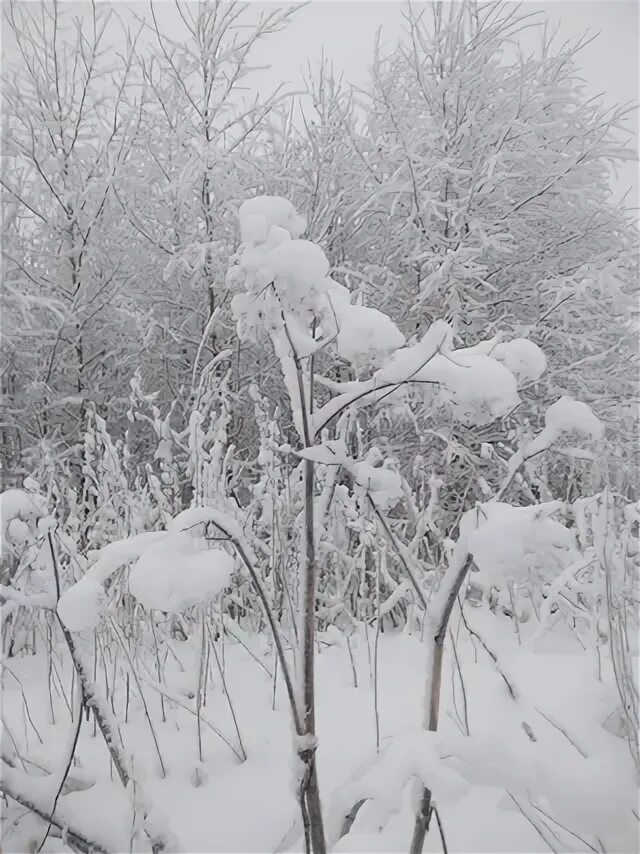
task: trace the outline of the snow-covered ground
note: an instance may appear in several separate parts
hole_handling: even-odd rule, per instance
[[[321,637],[317,666],[318,763],[327,834],[334,851],[407,852],[413,826],[415,773],[429,775],[449,851],[481,852],[585,851],[630,852],[638,850],[637,794],[633,765],[626,741],[601,725],[617,707],[617,693],[608,661],[560,627],[532,642],[533,624],[522,625],[520,646],[510,619],[465,605],[466,622],[498,657],[497,666],[454,611],[446,652],[440,733],[432,736],[421,732],[425,647],[418,633],[381,633],[376,649],[375,627],[350,638],[353,663],[344,637],[337,632]],[[281,678],[274,693],[274,658],[264,637],[245,635],[229,624],[244,646],[228,634],[214,642],[220,666],[211,654],[200,722],[201,758],[196,711],[201,649],[198,631],[187,641],[159,641],[159,657],[131,652],[147,709],[146,714],[131,669],[118,641],[99,651],[96,682],[101,691],[107,687],[123,741],[155,823],[166,828],[179,851],[222,852],[300,850],[303,842],[293,825],[297,821],[290,718]],[[75,727],[69,713],[72,677],[66,648],[49,659],[40,638],[40,653],[9,658],[4,662],[3,753],[18,752],[46,766],[63,765]],[[130,851],[133,818],[129,800],[110,764],[106,747],[92,720],[83,722],[73,774],[96,781],[93,786],[61,796],[60,811],[109,851]],[[47,825],[11,801],[5,806],[4,851],[35,850]],[[362,798],[367,798],[347,836],[338,839],[345,815]],[[60,781],[58,772],[42,784],[41,798],[53,800]],[[435,821],[426,840],[425,851],[443,850]],[[43,851],[67,851],[61,839],[49,835]],[[93,641],[87,640],[86,654],[93,660]],[[237,722],[237,731],[224,689],[225,684]],[[377,723],[373,684],[378,682]],[[65,688],[66,701],[57,688],[59,676]],[[132,848],[149,846],[143,835]],[[18,761],[13,774],[24,773]]]

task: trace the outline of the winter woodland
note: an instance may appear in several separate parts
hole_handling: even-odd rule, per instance
[[[563,43],[541,15],[511,4],[406,5],[402,40],[375,43],[365,85],[355,85],[312,56],[303,92],[258,90],[261,45],[284,31],[306,8],[193,2],[172,6],[179,27],[163,25],[162,5],[47,3],[5,2],[2,127],[2,650],[2,847],[11,852],[629,852],[638,851],[638,682],[639,520],[637,417],[638,231],[629,199],[617,201],[610,189],[613,170],[632,157],[633,104],[611,107],[583,91],[580,61],[588,39]]]

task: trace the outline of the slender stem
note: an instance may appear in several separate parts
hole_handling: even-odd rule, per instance
[[[435,629],[433,637],[430,663],[431,667],[427,677],[427,692],[428,708],[424,727],[433,732],[437,730],[438,723],[444,644],[447,629],[452,610],[460,589],[470,567],[473,558],[464,549],[445,574],[437,600],[434,604],[434,613],[429,622],[431,628]],[[428,787],[424,786],[420,803],[416,818],[409,854],[421,854],[433,811],[432,794]]]
[[[287,661],[278,627],[263,586],[257,574],[256,570],[239,541],[226,530],[220,522],[214,521],[215,525],[233,544],[238,554],[248,571],[265,612],[274,641],[278,658],[285,682],[295,729],[298,734],[302,734],[301,722],[289,666]]]
[[[120,751],[114,741],[115,732],[113,733],[104,715],[100,702],[96,698],[90,682],[87,678],[85,667],[82,661],[71,634],[64,624],[56,611],[57,619],[62,631],[80,682],[84,707],[93,710],[95,719],[110,753],[122,784],[126,788],[129,778],[125,763],[120,755]],[[51,532],[47,532],[56,586],[56,596],[60,597],[60,588],[58,564]]]
[[[82,721],[83,699],[81,690],[78,690],[79,704],[76,726],[75,725],[73,738],[67,762],[54,798],[53,804],[51,808],[51,817],[55,814],[58,804],[59,799],[61,795],[72,765],[78,742]],[[49,835],[53,822],[52,818],[50,818],[44,835],[36,851],[37,854],[41,851]]]

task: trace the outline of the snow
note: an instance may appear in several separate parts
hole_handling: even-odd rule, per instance
[[[149,546],[166,538],[166,532],[147,532],[132,536],[128,538],[110,543],[102,549],[89,552],[89,556],[93,563],[86,572],[99,583],[104,583],[115,571],[137,559]]]
[[[447,324],[436,323],[432,325],[418,344],[398,349],[382,368],[376,371],[371,380],[340,384],[323,383],[342,391],[314,413],[311,421],[316,432],[328,423],[333,416],[351,404],[367,405],[389,396],[389,384],[417,383],[425,385],[425,398],[431,399],[434,391],[442,404],[448,406],[452,416],[469,426],[483,426],[509,414],[519,405],[518,385],[514,374],[499,361],[481,352],[468,349],[446,350],[450,337]]]
[[[299,215],[290,201],[282,197],[265,195],[255,197],[244,201],[239,208],[238,214],[242,242],[249,245],[267,242],[271,226],[285,231],[293,237],[298,237],[304,232],[306,225],[304,218]]]
[[[451,407],[453,415],[464,424],[471,425],[484,425],[508,414],[517,406],[520,400],[517,391],[517,383],[513,374],[503,365],[491,357],[480,353],[466,353],[453,350],[446,354],[437,354],[424,366],[415,373],[414,379],[422,382],[437,383],[440,387],[440,397]]]
[[[476,511],[470,511],[461,522],[461,535],[466,536],[467,547],[479,571],[479,578],[488,586],[503,587],[507,582],[525,583],[534,572],[544,581],[552,579],[578,558],[578,546],[573,532],[550,516],[562,508],[559,502],[523,507],[517,507],[497,501],[491,501],[479,506]]]
[[[447,641],[442,687],[441,732],[435,738],[420,732],[424,648],[419,632],[382,633],[378,651],[380,754],[376,749],[369,645],[361,629],[349,638],[359,685],[355,687],[347,645],[322,647],[317,659],[318,770],[328,839],[334,851],[408,851],[413,824],[413,788],[416,777],[433,782],[450,852],[505,852],[542,850],[539,837],[506,794],[507,789],[532,812],[526,793],[557,820],[592,843],[596,833],[609,851],[634,851],[638,828],[631,812],[637,800],[637,786],[625,743],[600,725],[617,694],[611,666],[605,666],[600,683],[596,674],[596,655],[556,631],[552,653],[536,652],[529,647],[523,625],[523,647],[510,644],[511,622],[474,609],[466,618],[498,655],[503,669],[515,676],[519,700],[511,700],[487,653],[468,634],[455,613],[452,628],[468,699],[470,737],[462,737],[458,728],[460,701],[454,659]],[[163,816],[181,851],[275,851],[299,812],[289,785],[292,748],[287,704],[282,682],[278,680],[273,709],[273,679],[252,656],[256,654],[273,675],[273,655],[263,634],[254,635],[250,653],[229,635],[224,639],[225,678],[248,756],[242,764],[214,730],[233,740],[233,723],[212,654],[214,676],[202,712],[203,764],[198,761],[195,705],[182,697],[189,709],[165,698],[166,724],[161,719],[160,695],[143,679],[145,697],[168,773],[164,780],[156,771],[157,758],[140,697],[131,689],[128,722],[119,724],[123,741],[157,815]],[[113,851],[129,850],[130,806],[119,782],[111,777],[107,751],[88,725],[81,729],[78,755],[84,771],[97,781],[92,788],[64,795],[60,813]],[[47,658],[39,654],[9,661],[24,688],[33,721],[50,751],[49,762],[64,763],[64,740],[48,719]],[[179,698],[178,685],[189,675],[191,689],[197,689],[200,639],[172,645],[162,673],[168,693]],[[14,851],[28,850],[29,838],[41,839],[46,825],[17,821],[24,812],[9,801],[3,848]],[[8,678],[3,687],[3,719],[26,756],[21,685]],[[360,794],[369,796],[348,835],[335,844],[342,818]],[[117,673],[113,703],[122,720],[126,701],[126,680]],[[588,754],[586,760],[540,712],[563,727]],[[559,850],[583,852],[588,847],[563,833]],[[442,851],[436,829],[427,836],[425,852]],[[63,719],[64,701],[53,691],[56,719]],[[69,851],[59,840],[51,839],[43,851]],[[522,730],[523,719],[533,729],[537,742],[531,742]],[[201,786],[193,786],[195,765],[203,771]],[[155,673],[152,657],[139,669]],[[299,836],[289,850],[301,850],[304,841]],[[71,684],[68,667],[61,673],[65,685]],[[251,821],[246,820],[246,803],[251,804]],[[51,796],[51,782],[44,782],[46,795]]]
[[[185,532],[172,534],[169,538],[149,547],[129,570],[129,592],[146,608],[178,613],[195,605],[205,606],[230,584],[234,563],[233,557],[221,549],[211,548],[205,540],[196,538]]]
[[[9,526],[14,520],[18,520],[28,525],[29,523],[33,526],[39,519],[47,515],[48,510],[46,499],[38,494],[31,493],[21,489],[8,489],[0,494],[0,520],[5,536],[9,534]],[[18,526],[13,529],[19,537],[24,535],[24,526]]]
[[[436,800],[445,799],[455,804],[467,792],[468,786],[459,773],[446,765],[441,758],[440,736],[436,733],[417,730],[398,735],[373,762],[368,770],[353,784],[342,789],[332,806],[327,829],[330,842],[337,840],[343,817],[356,802],[363,799],[375,806],[377,821],[382,825],[387,823],[393,814],[402,811],[404,790],[417,778],[431,789]]]
[[[547,368],[547,360],[542,350],[535,343],[523,338],[516,338],[509,341],[498,343],[490,351],[490,356],[505,365],[516,378],[519,386],[539,379]]]
[[[214,507],[193,507],[178,513],[168,524],[167,529],[170,534],[192,530],[195,537],[202,535],[202,529],[196,530],[199,526],[211,523],[218,526],[231,537],[237,540],[242,539],[242,528],[236,520],[233,514]]]
[[[568,396],[564,396],[548,408],[545,415],[545,424],[547,428],[557,434],[574,431],[592,439],[597,439],[602,437],[604,433],[604,428],[601,421],[597,418],[588,405],[583,402],[575,400]]]
[[[236,323],[238,337],[242,340],[258,341],[258,332],[264,328],[263,318],[265,313],[264,300],[259,300],[247,293],[240,293],[234,295],[231,300],[230,306],[231,312]]]
[[[6,536],[8,540],[17,546],[22,546],[28,542],[31,538],[31,531],[27,523],[17,516],[10,519],[6,529]]]
[[[368,462],[363,461],[354,463],[351,467],[356,483],[367,491],[378,508],[383,512],[387,512],[394,508],[404,497],[404,493],[401,476],[396,472],[387,468],[371,466]]]
[[[43,592],[39,592],[32,591],[24,592],[12,586],[0,583],[0,604],[8,602],[25,607],[52,609],[56,607],[55,591]]]
[[[69,631],[78,632],[95,628],[100,624],[106,607],[107,599],[104,587],[92,575],[86,575],[63,593],[57,605],[57,612],[62,622]]]
[[[379,463],[383,460],[380,454],[371,453],[363,460],[357,461],[349,456],[343,439],[323,441],[323,443],[297,451],[296,456],[329,466],[341,465],[352,474],[356,486],[366,491],[381,511],[388,512],[404,499],[405,495],[401,476],[395,471],[384,466],[371,464],[375,462]]]
[[[158,492],[139,514],[150,528],[161,518],[167,530],[135,535],[84,556],[72,532],[57,533],[63,581],[90,565],[57,603],[41,579],[54,579],[50,562],[28,574],[30,592],[0,585],[0,601],[12,615],[9,633],[32,637],[33,655],[14,655],[3,667],[3,723],[22,768],[29,765],[30,740],[57,748],[79,732],[77,761],[92,782],[63,794],[107,850],[143,851],[159,839],[166,850],[297,850],[302,843],[298,797],[304,749],[316,753],[329,849],[407,851],[421,790],[430,787],[452,851],[539,850],[539,834],[553,850],[629,850],[636,835],[637,753],[633,753],[629,688],[637,643],[621,648],[631,616],[630,530],[609,539],[609,491],[571,507],[558,500],[521,508],[500,501],[518,468],[565,432],[600,439],[604,427],[587,406],[564,396],[547,410],[543,432],[507,462],[509,476],[495,498],[466,511],[448,507],[451,486],[462,494],[465,472],[447,472],[455,434],[432,431],[449,445],[442,465],[420,455],[412,474],[423,486],[415,497],[395,458],[385,458],[372,429],[394,430],[393,422],[341,418],[334,432],[323,428],[346,407],[404,395],[410,382],[440,418],[442,406],[466,425],[485,425],[511,413],[519,403],[518,386],[538,380],[547,366],[543,353],[525,337],[502,343],[500,336],[454,351],[450,325],[439,320],[409,347],[394,322],[379,310],[351,301],[351,293],[329,277],[330,262],[320,247],[300,238],[305,223],[287,199],[262,195],[240,206],[241,246],[228,282],[243,282],[231,305],[242,336],[268,333],[284,385],[274,399],[281,414],[282,391],[290,405],[281,426],[254,389],[260,452],[225,450],[227,411],[195,410],[182,434],[152,405],[159,475],[148,469],[149,484],[172,483],[180,471],[193,481],[195,505],[207,498],[214,506],[194,506],[170,518],[171,499]],[[55,523],[42,498],[15,489],[3,497],[3,531],[9,543],[22,544]],[[301,556],[304,482],[318,492],[311,510],[317,521],[319,634],[310,638],[300,605],[313,593]],[[14,850],[68,851],[67,839],[43,842],[39,819],[16,808],[8,797],[5,827]],[[129,488],[112,442],[110,460],[95,467],[100,502],[124,492],[123,504],[107,505],[108,524],[131,521]],[[307,357],[321,349],[319,371],[337,354],[368,379],[343,384],[314,375],[335,396],[318,409]],[[54,765],[31,774],[10,769],[9,780],[51,803],[67,758],[60,750]],[[300,688],[307,651],[312,653],[318,702],[303,711],[301,693],[294,700],[295,733],[283,679],[290,670]],[[479,448],[484,464],[468,483],[490,497],[501,442],[492,429]],[[36,609],[55,607],[63,625],[80,636],[67,646]],[[78,681],[95,725],[76,730]],[[100,418],[98,434],[87,432],[86,446],[97,459],[108,436]],[[205,404],[223,390],[209,373],[199,388]],[[108,528],[98,506],[90,540],[100,543]],[[318,463],[317,482],[305,478],[297,457]],[[431,732],[433,687],[441,694],[437,732]],[[227,495],[225,471],[244,493],[234,504]],[[317,731],[299,735],[302,713],[317,718]],[[348,429],[361,457],[351,459],[343,437]],[[444,639],[442,680],[435,666],[439,637]],[[425,854],[441,849],[434,822]],[[80,501],[73,499],[71,529],[80,528]],[[346,815],[352,814],[353,826],[341,840]],[[485,597],[467,598],[467,582]],[[114,619],[102,621],[110,597]],[[453,287],[453,317],[462,300]],[[562,521],[574,509],[575,530]],[[109,751],[125,787],[115,781]],[[291,414],[300,442],[289,434]]]
[[[279,298],[284,309],[296,313],[302,308],[319,308],[322,304],[321,299],[327,291],[330,280],[328,279],[329,263],[324,252],[318,245],[306,240],[297,239],[284,242],[265,253],[256,274],[256,283],[258,288],[263,288],[273,282]]]
[[[501,335],[497,335],[490,339],[479,342],[472,346],[457,350],[457,354],[476,354],[489,356],[504,365],[515,377],[519,386],[539,379],[545,371],[547,366],[546,358],[540,347],[528,339],[522,338],[517,338],[506,341],[501,341]]]
[[[330,310],[326,312],[329,317],[328,327],[337,327],[336,348],[338,354],[353,364],[366,366],[372,364],[377,357],[398,349],[406,342],[404,337],[394,322],[384,313],[374,308],[351,304],[349,291],[338,284],[334,284],[328,290],[327,296],[330,303]]]
[[[516,378],[510,367],[523,375],[525,356],[533,367],[533,355],[529,348],[515,347],[500,351],[501,359],[494,358],[494,350],[500,345],[484,341],[472,348],[452,349],[452,330],[446,322],[438,321],[432,324],[419,342],[411,346],[398,349],[374,375],[376,384],[412,382],[439,385],[440,399],[449,405],[454,416],[465,424],[483,425],[510,413],[519,403]]]
[[[592,440],[596,440],[604,436],[604,426],[587,404],[567,396],[563,396],[548,408],[545,414],[545,428],[520,451],[519,458],[529,458],[549,448],[564,433],[576,432]]]
[[[443,321],[436,321],[429,328],[418,343],[398,350],[389,360],[383,368],[376,372],[375,378],[382,383],[399,383],[417,377],[420,370],[425,367],[438,352],[447,352],[451,350],[453,333],[449,325]]]
[[[315,446],[308,447],[296,452],[297,456],[319,463],[326,465],[346,465],[350,462],[347,449],[343,439],[336,440],[328,440]]]
[[[315,352],[322,346],[322,342],[317,340],[309,333],[307,325],[299,321],[297,317],[289,312],[284,312],[284,323],[288,340],[298,358],[302,359],[311,355]]]
[[[202,524],[216,520],[225,524],[227,533],[239,539],[243,534],[234,520],[223,512],[212,508],[194,508],[179,514],[169,522],[167,531],[147,532],[111,543],[102,549],[89,553],[92,563],[82,578],[63,593],[57,607],[61,620],[70,631],[77,632],[95,628],[100,624],[107,602],[104,583],[115,571],[135,561],[129,575],[129,591],[145,607],[166,611],[179,612],[194,605],[206,605],[229,584],[233,570],[234,558],[222,549],[211,549],[203,536]]]
[[[264,263],[265,256],[282,243],[292,240],[291,235],[285,230],[276,226],[272,226],[269,231],[265,241],[255,246],[249,245],[244,247],[240,259],[240,267],[245,273],[254,274],[259,272]]]

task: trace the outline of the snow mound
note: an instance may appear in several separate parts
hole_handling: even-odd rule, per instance
[[[46,528],[48,514],[47,499],[38,494],[21,489],[11,488],[0,494],[0,549],[4,552],[16,552],[21,551],[27,546],[34,543]]]
[[[563,396],[548,408],[545,414],[545,427],[533,440],[526,445],[523,452],[525,457],[529,458],[545,450],[564,433],[577,432],[593,440],[601,438],[604,434],[604,426],[587,404],[573,399],[567,396]]]
[[[484,425],[510,413],[519,403],[516,378],[504,365],[485,354],[459,351],[453,351],[448,354],[438,353],[422,368],[416,373],[414,379],[418,381],[436,383],[440,386],[440,395],[452,408],[454,416],[463,423],[470,425]]]
[[[271,226],[284,230],[293,237],[299,237],[304,231],[306,227],[306,221],[299,215],[291,202],[283,197],[264,195],[249,199],[242,203],[238,212],[242,242],[249,246],[267,241]]]
[[[573,532],[551,517],[561,506],[559,502],[523,507],[515,507],[506,503],[492,501],[465,515],[460,524],[461,536],[465,536],[469,552],[473,557],[481,578],[487,585],[499,587],[508,582],[523,583],[533,572],[545,580],[550,580],[575,561],[579,555],[576,540]]]
[[[297,456],[318,463],[326,465],[348,465],[350,461],[345,443],[343,439],[339,439],[326,441],[318,445],[304,448],[297,452]]]
[[[502,363],[515,377],[519,385],[539,379],[547,368],[547,361],[542,349],[528,339],[517,338],[506,342],[498,343],[490,352],[491,357]]]
[[[195,605],[205,605],[229,585],[233,570],[234,558],[222,549],[210,549],[206,541],[184,533],[173,533],[169,538],[148,548],[132,567],[129,576],[129,592],[146,608],[172,612],[179,612]]]
[[[240,262],[240,268],[246,273],[254,274],[258,272],[263,264],[265,256],[272,250],[284,243],[292,241],[291,234],[284,229],[277,226],[271,226],[269,230],[265,241],[258,245],[246,245],[241,255]]]
[[[472,346],[458,350],[457,354],[479,354],[489,356],[504,365],[516,378],[518,385],[539,379],[547,368],[547,362],[544,353],[536,344],[525,338],[516,338],[509,341],[501,342],[499,334],[490,339],[479,342]]]
[[[318,308],[331,280],[327,278],[330,265],[322,249],[310,241],[297,239],[281,243],[266,253],[256,274],[256,283],[259,288],[263,288],[273,282],[284,309],[296,313],[301,307],[312,309]]]
[[[402,499],[404,495],[402,485],[402,480],[399,474],[391,469],[375,467],[364,461],[355,463],[351,468],[357,484],[366,490],[380,510],[386,512],[394,508]]]
[[[376,379],[383,383],[400,383],[416,377],[418,372],[425,367],[438,352],[449,352],[452,347],[453,334],[450,326],[444,321],[435,321],[429,328],[419,342],[409,347],[399,349],[384,367],[376,373]]]
[[[47,501],[43,496],[25,491],[21,489],[11,488],[0,494],[0,518],[3,529],[7,529],[12,520],[19,519],[26,523],[36,523],[38,519],[47,515]]]
[[[330,306],[327,312],[330,326],[337,332],[335,343],[338,354],[353,364],[368,363],[378,356],[396,350],[405,343],[405,338],[396,325],[387,315],[377,309],[350,303],[350,291],[335,282],[328,290],[327,296]]]
[[[13,517],[9,522],[7,526],[5,535],[8,541],[19,547],[23,546],[31,540],[31,530],[28,524],[18,517]]]
[[[117,570],[138,558],[147,548],[156,543],[163,540],[167,537],[167,533],[163,531],[141,533],[119,541],[115,541],[99,550],[89,551],[89,557],[94,561],[87,573],[98,582],[103,582]]]
[[[575,400],[567,396],[563,396],[548,408],[545,415],[545,426],[558,433],[575,431],[592,439],[597,439],[602,437],[604,433],[604,428],[602,423],[593,412],[588,405],[583,402]]]
[[[99,624],[106,609],[107,597],[103,587],[93,576],[86,575],[63,593],[57,605],[57,613],[65,627],[73,633],[96,628]]]

